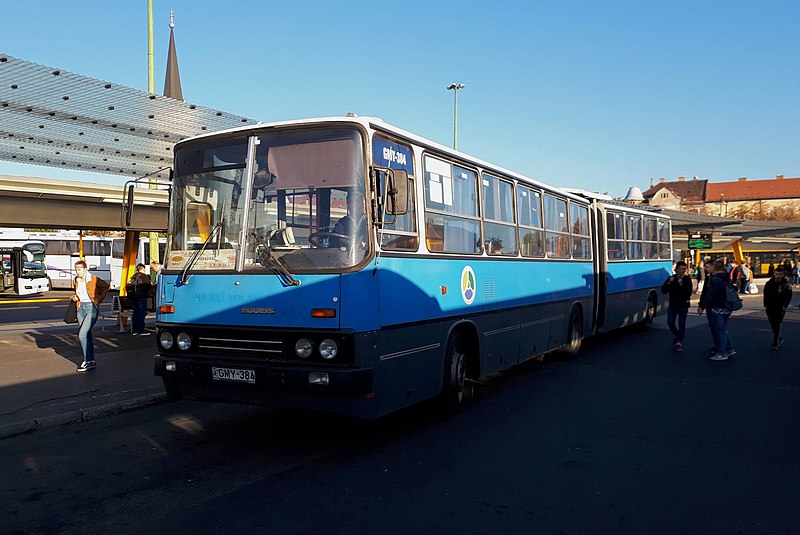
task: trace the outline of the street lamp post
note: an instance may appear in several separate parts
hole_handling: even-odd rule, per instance
[[[457,96],[458,90],[463,89],[466,85],[462,83],[460,84],[453,83],[447,87],[447,90],[453,90],[454,94],[454,137],[453,146],[454,150],[457,149]]]

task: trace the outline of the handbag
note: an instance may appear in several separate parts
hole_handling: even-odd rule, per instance
[[[77,312],[77,308],[75,302],[70,301],[65,312],[64,319],[65,324],[73,324],[78,323]]]

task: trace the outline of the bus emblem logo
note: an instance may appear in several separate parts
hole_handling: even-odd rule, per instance
[[[461,285],[460,285],[462,297],[466,305],[471,305],[475,299],[476,289],[476,280],[474,272],[470,266],[465,266],[461,275]]]

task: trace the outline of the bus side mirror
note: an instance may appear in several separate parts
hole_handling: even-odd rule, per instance
[[[135,184],[132,183],[127,186],[127,194],[124,201],[123,205],[124,219],[124,223],[123,228],[127,229],[131,227],[134,202],[134,196]]]
[[[403,215],[407,212],[408,206],[408,172],[402,169],[389,169],[387,173],[386,185],[387,191],[387,197],[385,213],[389,215]]]

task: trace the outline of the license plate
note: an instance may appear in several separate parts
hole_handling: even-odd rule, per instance
[[[256,379],[256,375],[254,370],[249,370],[212,367],[212,379],[214,380],[233,381],[251,383],[255,383]]]

